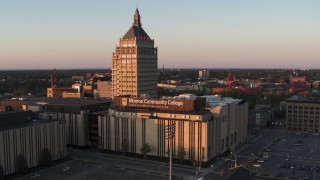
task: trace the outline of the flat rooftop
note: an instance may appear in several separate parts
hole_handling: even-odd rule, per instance
[[[242,104],[246,102],[246,101],[242,99],[238,99],[226,98],[227,99],[222,99],[222,101],[210,101],[206,102],[208,103],[210,107],[221,106],[222,106],[232,103]]]
[[[318,97],[306,97],[295,95],[287,99],[287,101],[295,102],[299,102],[312,103],[320,103],[320,98]]]
[[[0,128],[0,132],[5,131],[16,129],[28,127],[37,125],[44,124],[51,122],[64,121],[62,120],[38,120],[34,119],[29,121],[16,124],[12,124],[7,126],[1,126]]]
[[[78,106],[92,105],[96,104],[107,103],[111,101],[103,100],[95,100],[70,98],[59,98],[41,97],[37,97],[39,98],[35,98],[29,99],[29,105],[47,104],[57,104],[61,105]]]
[[[209,113],[211,114],[210,110],[204,109],[196,111],[178,111],[166,110],[148,109],[128,108],[130,107],[113,107],[109,109],[120,111],[127,112],[138,112],[145,113],[143,112],[150,113],[163,113],[176,114],[180,114],[197,115],[204,115]]]

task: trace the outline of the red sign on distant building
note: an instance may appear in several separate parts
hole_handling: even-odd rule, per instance
[[[290,83],[293,84],[299,82],[305,83],[306,81],[306,76],[302,76],[300,77],[291,77],[290,79]]]

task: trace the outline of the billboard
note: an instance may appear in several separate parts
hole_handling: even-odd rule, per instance
[[[194,109],[194,100],[188,100],[172,99],[168,99],[148,98],[143,98],[123,97],[115,97],[114,101],[115,105],[115,106],[126,107],[138,108],[153,109],[165,110],[182,111],[193,111]]]

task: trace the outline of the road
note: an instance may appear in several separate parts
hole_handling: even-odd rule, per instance
[[[135,158],[125,158],[118,155],[105,154],[92,150],[82,150],[72,149],[70,152],[72,160],[48,168],[36,173],[42,174],[36,179],[57,179],[61,180],[68,179],[112,179],[168,179],[169,169],[168,162],[163,162],[146,160]],[[284,135],[282,130],[266,129],[261,129],[255,137],[251,138],[247,144],[235,152],[237,155],[237,161],[238,165],[245,164],[248,160],[252,158],[252,154],[257,155],[262,150],[268,148],[272,145],[274,140]],[[173,169],[173,175],[177,177],[181,177],[184,179],[196,179],[196,171],[195,167],[174,164]],[[232,166],[233,161],[225,161],[222,159],[215,163],[213,169],[209,168],[202,168],[199,172],[199,176],[203,176],[213,171],[220,172],[221,170],[226,171]],[[31,175],[27,175],[18,179],[30,179]],[[65,166],[71,167],[68,171],[63,171]],[[261,168],[256,170],[265,172],[269,170]],[[234,154],[227,157],[229,159],[234,160]]]
[[[283,131],[279,130],[269,129],[262,129],[257,131],[257,136],[249,140],[248,139],[248,143],[245,148],[238,152],[236,150],[237,160],[237,165],[241,165],[245,163],[249,160],[254,158],[254,156],[257,156],[259,152],[270,147],[273,141],[277,139],[278,138],[283,136]],[[222,162],[225,160],[224,159],[220,160],[220,165],[213,169],[216,171],[220,171],[222,170],[226,172],[229,168],[234,167],[234,161],[227,160],[226,162]],[[230,159],[235,160],[235,156],[233,155],[228,155],[230,156],[226,159]]]
[[[35,174],[40,174],[40,177],[36,177],[36,179],[56,180],[57,179],[62,180],[95,179],[93,180],[114,179],[143,179],[147,180],[156,179],[168,179],[169,170],[168,163],[164,162],[150,161],[133,158],[126,158],[115,155],[106,154],[100,153],[96,151],[86,150],[78,150],[72,149],[71,154],[72,160],[51,167],[34,173]],[[173,175],[178,177],[182,177],[185,179],[195,179],[195,170],[193,167],[185,166],[179,166],[175,165],[173,168]],[[17,179],[23,180],[28,179],[33,175],[31,174]],[[63,171],[64,167],[70,167],[70,170]]]

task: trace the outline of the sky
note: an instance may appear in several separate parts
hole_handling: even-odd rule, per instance
[[[320,69],[320,0],[314,0],[165,0],[158,1],[152,0],[132,0],[1,0],[0,5],[0,69],[46,69],[111,68],[112,55],[119,40],[128,30],[132,25],[134,13],[138,3],[141,18],[142,26],[158,47],[158,67],[173,68],[295,68]]]

